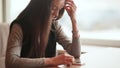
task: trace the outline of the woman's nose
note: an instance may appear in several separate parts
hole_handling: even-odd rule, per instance
[[[53,16],[55,17],[53,18],[57,18],[59,14],[59,11],[55,11]]]

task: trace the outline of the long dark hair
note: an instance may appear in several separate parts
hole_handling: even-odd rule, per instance
[[[31,0],[27,7],[23,10],[17,18],[16,20],[18,20],[28,24],[28,25],[32,25],[31,30],[32,28],[31,33],[32,39],[32,43],[31,45],[35,46],[36,50],[35,48],[36,51],[35,52],[39,53],[38,56],[44,56],[45,51],[48,40],[49,32],[50,32],[51,24],[52,21],[50,19],[51,9],[51,5],[53,1],[54,0]],[[62,8],[59,13],[59,15],[57,19],[57,20],[61,18],[64,12],[64,8]],[[40,43],[39,41],[40,39]],[[38,50],[39,48],[39,52]]]

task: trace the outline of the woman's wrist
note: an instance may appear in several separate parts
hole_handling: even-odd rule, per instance
[[[74,38],[79,38],[80,34],[79,36],[79,32],[77,24],[76,16],[75,15],[71,17],[72,27],[73,31],[72,29],[72,32]]]
[[[45,58],[44,63],[45,61],[45,66],[53,66],[54,65],[53,60],[53,58]]]
[[[72,31],[73,37],[74,38],[79,38],[80,37],[79,32],[80,31]]]
[[[76,23],[76,17],[74,16],[75,17],[71,17],[71,19],[72,23]]]

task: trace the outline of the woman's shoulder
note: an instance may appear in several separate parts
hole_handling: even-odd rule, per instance
[[[21,30],[21,26],[18,24],[16,23],[12,25],[12,29],[16,29]]]
[[[10,31],[13,27],[16,28],[21,28],[21,27],[18,21],[16,20],[14,20],[10,25]]]
[[[15,32],[23,33],[22,32],[22,30],[20,25],[16,23],[14,24],[13,24],[10,31]]]

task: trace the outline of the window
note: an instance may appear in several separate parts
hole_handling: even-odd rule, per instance
[[[28,4],[30,0],[6,0],[6,21],[10,23],[10,22],[14,20],[18,15]]]
[[[77,6],[77,20],[81,36],[81,43],[84,44],[98,45],[102,45],[107,46],[105,45],[112,46],[120,46],[120,0],[74,0]],[[8,16],[9,18],[7,19],[9,22],[13,20],[25,7],[29,2],[29,0],[10,0],[9,5],[10,6],[6,6],[10,8],[9,13],[8,11]],[[71,36],[71,27],[72,29],[71,25],[70,20],[66,12],[65,12],[64,16],[60,21],[60,23],[63,27],[65,31],[68,36]]]
[[[81,36],[81,40],[82,44],[100,45],[107,46],[120,46],[120,0],[74,0],[77,6],[77,19],[80,31]],[[65,31],[68,35],[68,37],[71,32],[71,27],[70,20],[68,19],[69,17],[65,15],[63,19],[62,17],[61,23],[65,29]]]

